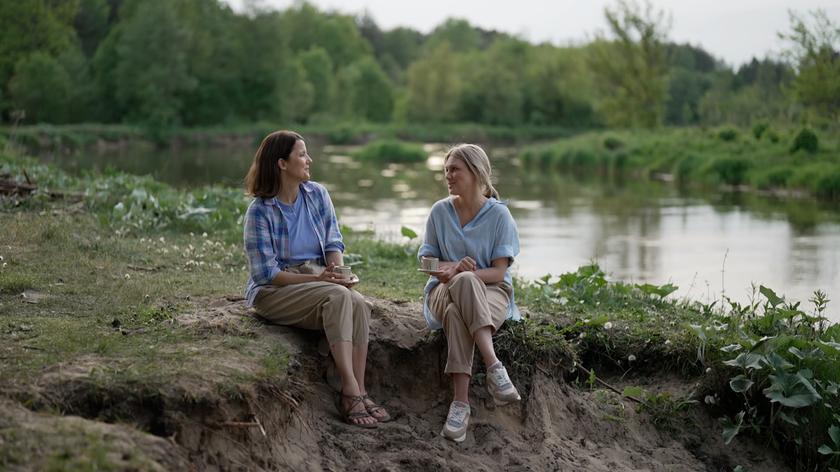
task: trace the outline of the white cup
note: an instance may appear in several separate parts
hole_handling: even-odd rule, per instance
[[[432,271],[437,271],[439,266],[439,262],[438,258],[426,256],[422,256],[421,259],[421,266],[423,270]]]
[[[349,266],[335,266],[332,271],[339,275],[339,277],[343,279],[347,279],[351,278],[352,274],[352,268]]]

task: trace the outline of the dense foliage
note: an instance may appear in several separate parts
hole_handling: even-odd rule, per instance
[[[643,126],[735,123],[748,126],[757,119],[789,121],[812,117],[836,118],[840,96],[840,32],[824,13],[791,17],[791,32],[785,35],[789,48],[786,61],[757,58],[735,70],[699,47],[670,42],[665,12],[622,0],[604,10],[609,30],[595,35],[593,42],[569,47],[529,43],[513,35],[478,28],[464,20],[448,19],[427,35],[404,27],[383,31],[370,16],[355,17],[320,10],[305,1],[280,12],[251,5],[247,11],[237,13],[221,0],[22,0],[0,3],[0,121],[17,123],[129,123],[156,129],[258,122],[309,124],[359,121],[433,123],[471,122],[494,125]]]

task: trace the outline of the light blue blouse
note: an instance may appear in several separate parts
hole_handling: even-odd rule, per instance
[[[519,254],[518,230],[508,207],[494,198],[489,198],[473,219],[462,228],[450,196],[434,204],[427,220],[423,244],[418,251],[418,258],[425,256],[437,257],[442,261],[459,261],[467,255],[475,260],[479,269],[491,267],[491,261],[503,257],[513,258]],[[443,328],[433,317],[428,305],[429,292],[439,283],[438,278],[431,276],[424,289],[424,316],[430,329],[435,330]],[[514,302],[512,291],[507,318],[517,321],[521,319],[520,313]],[[509,268],[505,273],[504,280],[513,287],[512,279]]]

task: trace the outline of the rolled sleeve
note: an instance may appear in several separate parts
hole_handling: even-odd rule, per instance
[[[508,258],[512,265],[514,258],[519,254],[519,240],[517,226],[509,212],[505,207],[505,216],[501,218],[497,228],[495,241],[491,255],[490,261],[501,258]]]
[[[434,220],[431,214],[430,214],[426,222],[424,238],[423,244],[419,247],[417,258],[419,259],[425,256],[432,257],[441,258],[441,251],[438,245],[437,233],[436,230]]]
[[[282,270],[277,261],[275,250],[273,246],[269,221],[264,212],[257,205],[252,205],[246,215],[245,221],[244,240],[250,275],[254,283],[259,286],[264,285],[269,285],[276,275]]]
[[[336,213],[328,191],[324,187],[320,187],[320,193],[322,201],[322,214],[320,215],[325,227],[325,235],[326,239],[324,243],[324,252],[344,252],[345,247],[338,223]]]

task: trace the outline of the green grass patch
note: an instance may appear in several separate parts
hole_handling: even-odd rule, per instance
[[[732,127],[727,127],[712,131],[695,128],[676,128],[653,131],[636,130],[630,131],[587,132],[554,142],[529,146],[522,150],[520,157],[528,165],[549,169],[580,170],[610,174],[620,172],[659,178],[663,174],[671,175],[680,183],[699,187],[736,186],[748,186],[764,190],[787,190],[807,193],[823,199],[836,201],[840,192],[839,176],[840,168],[840,138],[830,130],[816,131],[809,129],[781,131],[769,129],[769,124],[748,132]],[[751,133],[755,138],[745,139]]]
[[[424,162],[428,157],[428,153],[424,151],[422,145],[394,140],[378,140],[370,143],[353,153],[353,156],[362,160],[367,160],[389,162]]]

